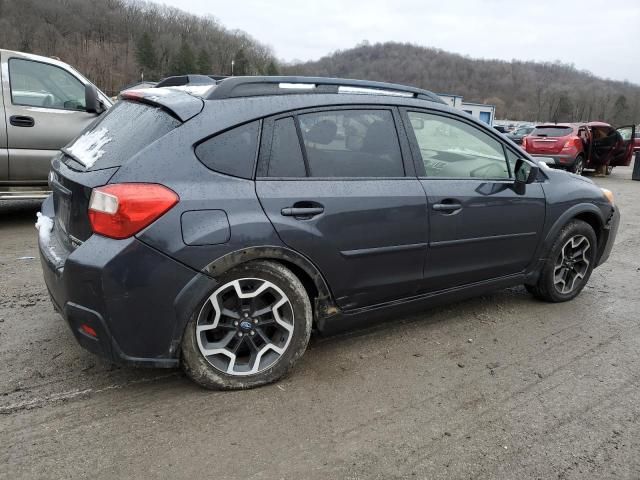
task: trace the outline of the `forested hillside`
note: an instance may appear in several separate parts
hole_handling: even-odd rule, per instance
[[[56,57],[74,66],[109,94],[117,93],[122,86],[139,80],[143,72],[145,79],[158,79],[169,74],[192,73],[231,74],[231,59],[235,60],[235,74],[264,74],[277,72],[274,55],[269,48],[253,39],[245,32],[228,30],[211,17],[205,18],[188,14],[180,10],[147,2],[132,0],[0,0],[0,48],[10,49]]]
[[[559,63],[539,63],[518,61],[478,60],[432,48],[426,48],[410,44],[392,42],[372,45],[365,43],[352,49],[336,52],[317,61],[288,66],[285,71],[297,74],[347,77],[396,82],[418,86],[437,92],[462,95],[466,101],[487,103],[496,105],[498,118],[523,119],[534,121],[559,121],[604,120],[617,124],[640,123],[640,86],[628,83],[600,79],[587,72],[579,71],[572,66]]]
[[[123,86],[141,79],[156,80],[171,74],[196,73],[230,74],[233,59],[235,75],[277,74],[279,68],[272,50],[242,31],[228,30],[212,17],[198,17],[177,9],[139,0],[0,0],[0,47],[57,57],[73,65],[109,94],[116,94]],[[280,67],[281,73],[338,76],[397,82],[418,86],[438,92],[462,95],[466,101],[496,104],[498,118],[521,119],[533,121],[557,121],[604,120],[615,124],[640,123],[640,86],[624,82],[604,80],[565,64],[473,59],[441,50],[394,42],[370,45],[366,42],[352,49],[336,52],[316,61]]]

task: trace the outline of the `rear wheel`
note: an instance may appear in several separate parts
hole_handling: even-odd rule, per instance
[[[588,281],[595,264],[597,241],[593,228],[585,222],[580,220],[573,220],[563,228],[551,249],[550,254],[543,267],[537,285],[526,285],[527,290],[538,298],[551,302],[563,302],[575,298],[582,290]]]
[[[606,174],[607,176],[612,174],[613,168],[613,166],[609,165],[607,165],[606,170]]]
[[[308,296],[299,279],[290,271],[278,263],[257,260],[238,267],[221,276],[219,288],[206,298],[187,326],[182,343],[182,365],[188,376],[203,387],[215,389],[240,389],[251,388],[278,380],[288,372],[305,351],[309,340],[312,323],[312,310]]]
[[[584,159],[582,155],[578,155],[580,156],[576,157],[575,161],[571,169],[571,172],[576,174],[578,175],[582,175],[584,171]]]

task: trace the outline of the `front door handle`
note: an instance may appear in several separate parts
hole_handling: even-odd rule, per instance
[[[13,115],[15,116],[11,116],[9,120],[11,125],[18,127],[33,127],[35,124],[34,118],[29,116]]]
[[[453,213],[462,209],[462,205],[459,203],[439,203],[432,206],[433,210],[438,211],[445,213]]]
[[[317,215],[321,214],[325,211],[323,207],[288,207],[281,210],[281,214],[284,216],[303,217],[310,218]]]

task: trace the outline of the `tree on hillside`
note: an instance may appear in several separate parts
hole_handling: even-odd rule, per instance
[[[625,122],[626,118],[625,118],[628,108],[626,95],[620,94],[616,100],[613,107],[613,121],[618,124]]]
[[[146,74],[147,78],[152,78],[158,70],[158,60],[154,45],[148,32],[144,32],[137,43],[136,50],[136,57],[138,64],[143,72]]]
[[[177,54],[174,58],[169,69],[171,75],[177,75],[192,74],[196,72],[197,68],[195,57],[192,49],[188,42],[183,39],[179,50]]]
[[[211,74],[211,63],[210,59],[209,54],[205,48],[201,48],[198,56],[197,63],[197,72],[201,74]]]
[[[234,65],[233,72],[234,76],[241,76],[248,75],[249,69],[249,65],[243,48],[240,48],[237,52],[234,58]]]
[[[266,73],[266,75],[272,76],[276,76],[279,75],[279,71],[277,66],[275,62],[271,61],[267,66]]]

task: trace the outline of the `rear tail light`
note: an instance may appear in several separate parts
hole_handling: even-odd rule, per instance
[[[93,232],[110,238],[121,239],[129,237],[137,233],[152,223],[174,206],[179,200],[178,195],[167,187],[157,184],[127,183],[123,184],[113,184],[93,189],[91,195],[88,213]]]
[[[578,148],[581,146],[581,140],[577,138],[571,138],[564,143],[563,149],[569,149],[573,147]]]
[[[527,138],[526,136],[522,138],[522,140],[521,145],[524,150],[526,150],[527,142]]]

